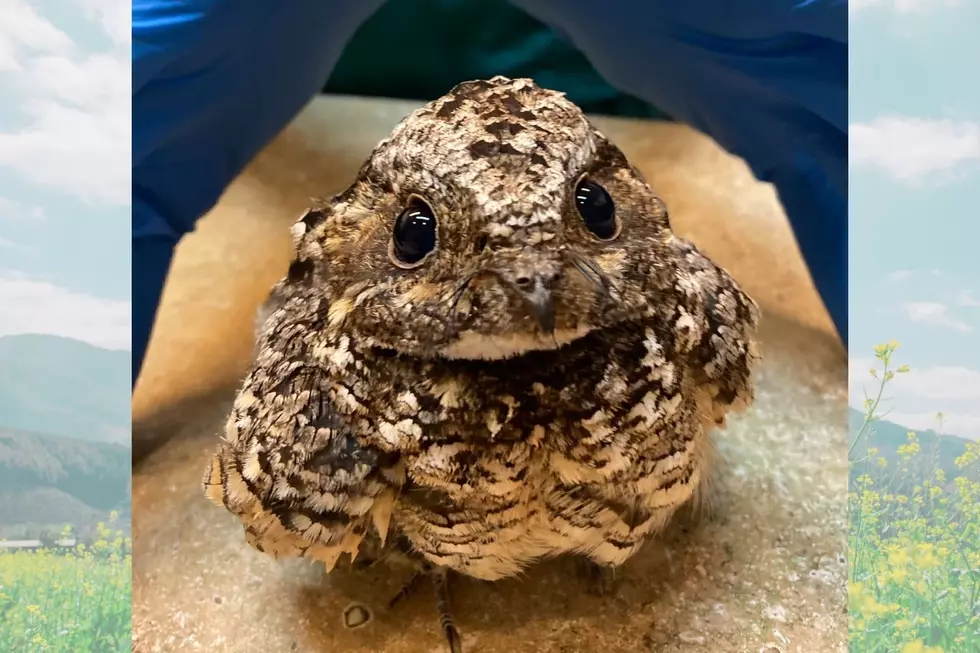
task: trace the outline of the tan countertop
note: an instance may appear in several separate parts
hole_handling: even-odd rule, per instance
[[[455,612],[468,652],[757,652],[761,651],[846,652],[845,564],[846,490],[846,356],[811,283],[773,189],[754,180],[745,166],[702,136],[679,125],[599,118],[594,121],[642,170],[670,207],[674,228],[731,272],[763,307],[762,350],[757,406],[716,438],[723,458],[713,516],[679,523],[625,566],[613,596],[589,596],[567,562],[544,564],[520,580],[491,584],[464,581],[454,591]],[[289,264],[289,226],[315,197],[326,197],[346,186],[375,143],[416,103],[323,97],[313,102],[238,180],[180,248],[134,401],[134,442],[140,457],[134,465],[134,633],[137,651],[356,653],[372,651],[442,653],[443,645],[429,592],[423,591],[389,613],[382,606],[403,580],[377,571],[324,575],[321,568],[303,562],[275,563],[245,546],[236,519],[211,506],[200,493],[199,480],[250,352],[254,310]],[[371,624],[353,631],[341,627],[342,610],[354,601],[376,610]]]

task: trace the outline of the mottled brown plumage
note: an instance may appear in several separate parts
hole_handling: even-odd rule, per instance
[[[306,556],[333,566],[344,552],[354,556],[367,544],[399,539],[430,566],[488,580],[507,578],[540,559],[573,553],[610,567],[623,563],[691,497],[705,477],[710,430],[752,402],[751,369],[757,357],[752,339],[759,311],[728,274],[671,232],[665,205],[620,151],[593,128],[579,109],[559,93],[539,88],[528,79],[467,82],[410,115],[377,147],[348,190],[308,212],[294,227],[295,255],[287,276],[274,288],[260,324],[256,362],[244,382],[205,480],[206,495],[241,518],[249,544],[275,557]],[[415,267],[396,260],[392,247],[393,224],[414,196],[425,201],[437,218],[435,250]],[[617,234],[606,241],[592,235],[576,205],[576,187],[584,178],[602,186],[614,200]],[[528,297],[546,298],[548,319]]]

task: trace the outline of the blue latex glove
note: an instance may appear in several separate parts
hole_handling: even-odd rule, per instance
[[[775,184],[817,287],[845,343],[847,330],[847,5],[841,0],[784,0],[608,0],[602,5],[584,0],[520,0],[515,3],[569,37],[612,84],[695,126],[747,161],[757,177]],[[347,41],[384,0],[133,0],[133,380],[138,375],[175,245],[216,202],[227,186],[261,148],[278,133],[321,88]],[[411,47],[409,39],[392,47]]]

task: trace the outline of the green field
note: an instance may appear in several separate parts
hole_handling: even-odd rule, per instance
[[[909,432],[894,456],[883,456],[876,445],[876,426],[889,382],[909,371],[908,366],[897,366],[893,358],[899,343],[891,342],[875,349],[878,366],[870,372],[882,390],[865,402],[865,420],[854,434],[850,451],[853,478],[849,494],[849,566],[850,652],[855,653],[977,653],[980,649],[980,451],[980,443],[962,441],[961,453],[944,465],[938,433],[926,447],[917,433]]]
[[[131,550],[129,538],[121,531],[113,529],[111,523],[99,525],[98,537],[88,546],[81,544],[67,552],[57,553],[48,550],[8,552],[0,552],[0,651],[22,653],[113,653],[131,651]]]

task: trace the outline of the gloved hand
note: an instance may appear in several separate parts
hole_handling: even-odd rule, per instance
[[[847,134],[847,5],[842,0],[685,0],[609,0],[601,6],[585,0],[515,0],[517,4],[572,39],[609,82],[705,132],[729,151],[744,158],[759,179],[775,184],[815,283],[845,343],[847,330]],[[355,29],[380,6],[383,0],[133,0],[133,382],[138,376],[175,244],[215,202],[256,153],[282,129],[321,88]],[[391,48],[411,48],[411,33]]]

